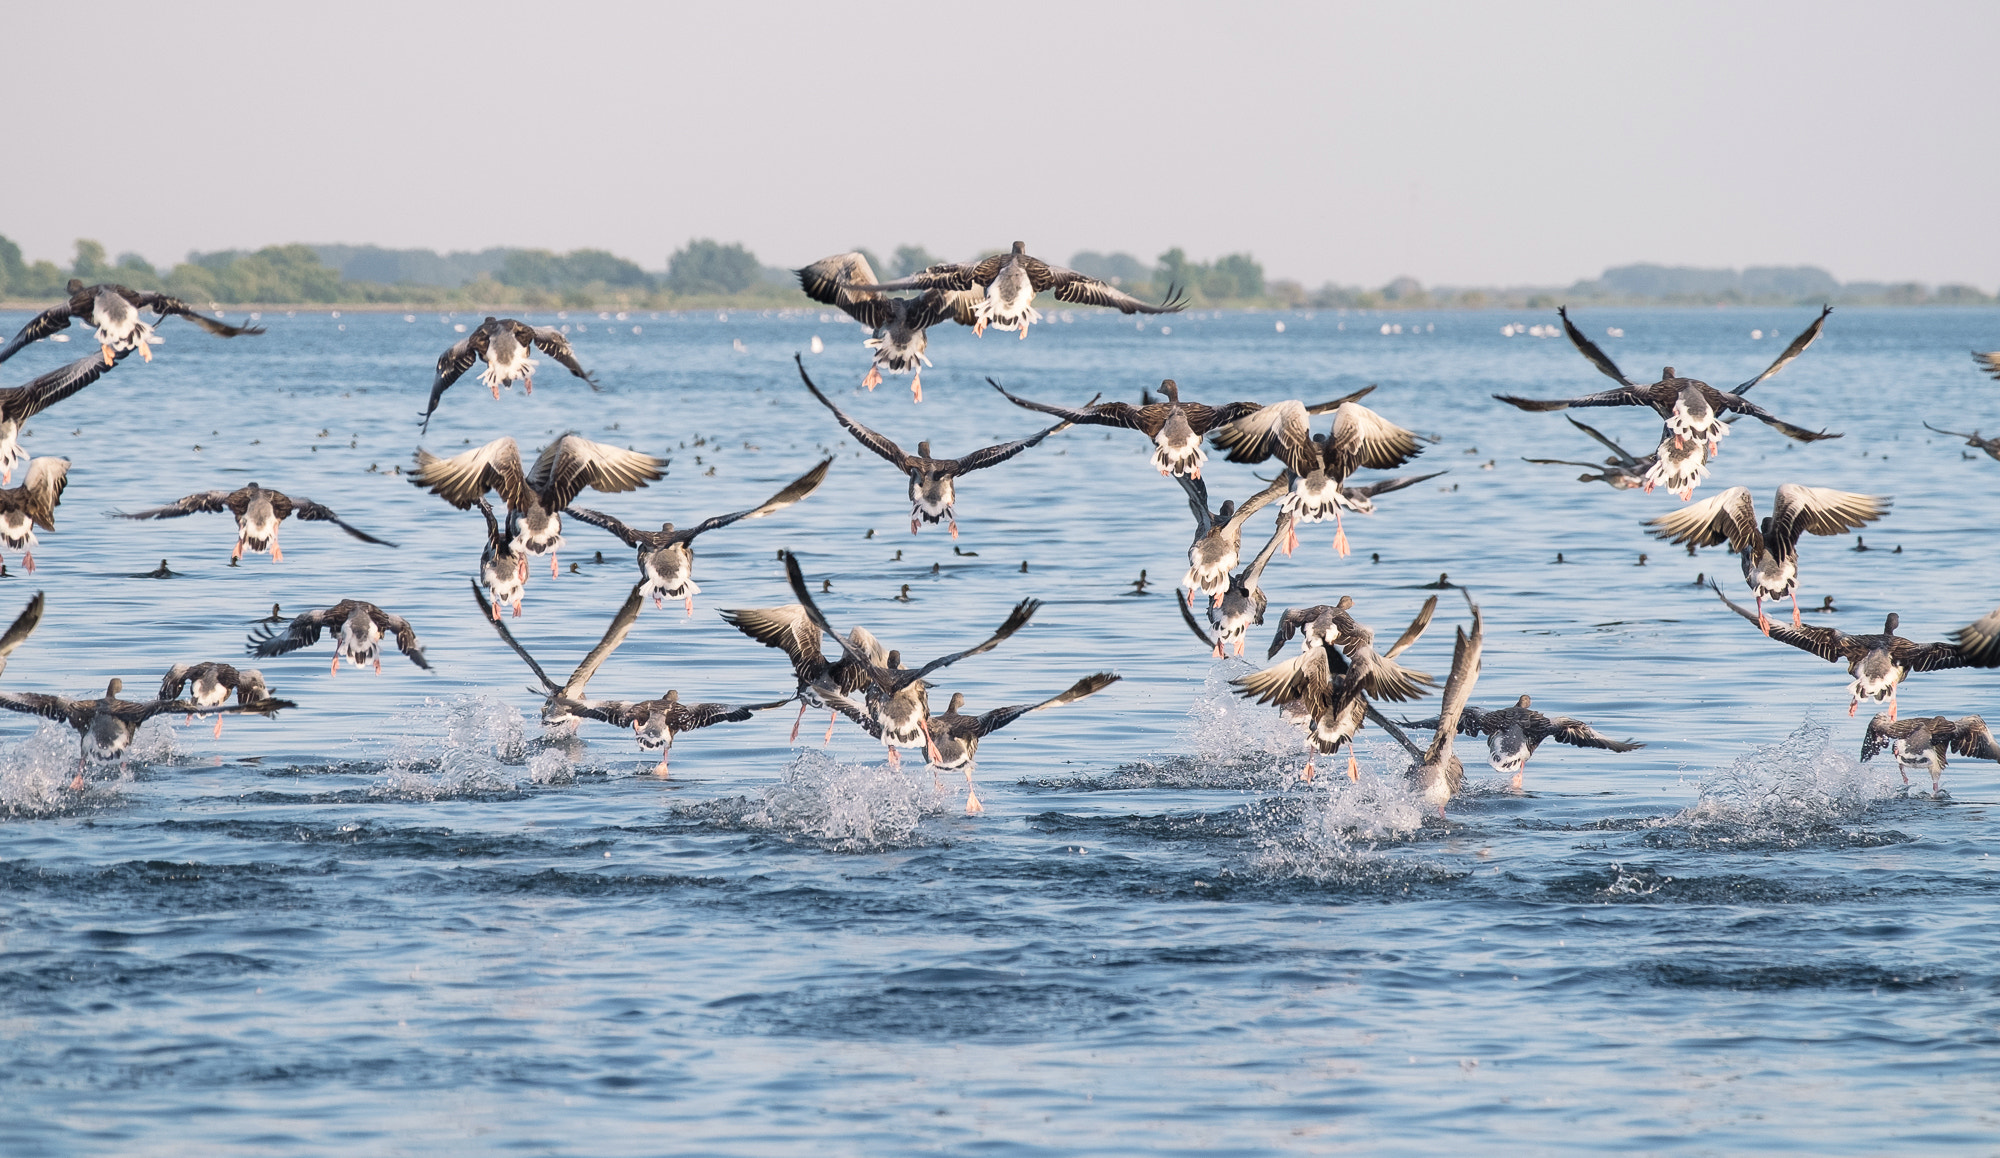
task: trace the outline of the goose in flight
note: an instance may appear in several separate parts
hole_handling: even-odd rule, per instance
[[[1058,695],[1037,703],[1005,706],[977,715],[962,713],[967,697],[962,693],[953,693],[945,713],[930,717],[930,732],[937,750],[936,767],[947,770],[963,769],[968,783],[966,814],[980,814],[985,808],[978,799],[972,776],[972,769],[981,739],[1029,713],[1083,699],[1119,681],[1122,677],[1108,672],[1100,672],[1082,678]]]
[[[37,592],[5,632],[0,634],[0,673],[4,673],[8,658],[28,637],[40,623],[45,609],[45,593]]]
[[[1782,420],[1743,397],[1749,389],[1777,373],[1797,357],[1819,336],[1830,307],[1790,344],[1772,364],[1755,377],[1726,392],[1695,379],[1679,377],[1671,366],[1665,368],[1659,381],[1646,385],[1628,378],[1605,353],[1579,331],[1567,317],[1566,306],[1558,311],[1571,342],[1600,372],[1621,383],[1621,388],[1569,399],[1536,400],[1498,394],[1493,397],[1528,412],[1559,411],[1570,407],[1639,405],[1649,407],[1664,419],[1677,448],[1687,443],[1706,443],[1710,458],[1717,452],[1719,440],[1729,432],[1722,415],[1730,412],[1756,418],[1795,440],[1806,442],[1842,437],[1822,431],[1814,432]]]
[[[331,606],[299,615],[281,632],[264,623],[251,633],[245,652],[264,658],[274,657],[317,644],[324,630],[335,630],[335,652],[330,673],[336,675],[343,656],[355,667],[372,665],[376,674],[382,672],[380,659],[384,637],[393,633],[398,648],[420,668],[431,669],[410,621],[365,601],[345,599]]]
[[[155,292],[135,290],[119,284],[107,283],[87,286],[79,279],[69,280],[67,300],[33,317],[0,351],[0,362],[6,361],[26,345],[58,333],[78,319],[96,327],[94,338],[100,343],[102,366],[111,367],[119,355],[136,350],[150,362],[154,325],[173,315],[188,319],[210,333],[223,338],[264,333],[262,326],[232,326],[205,316],[181,300]],[[146,323],[139,314],[150,309],[155,323]]]
[[[125,756],[141,724],[156,715],[182,712],[191,715],[256,713],[268,715],[297,706],[291,700],[265,699],[247,703],[202,705],[186,700],[160,698],[149,701],[122,700],[123,680],[110,680],[104,697],[76,699],[54,694],[0,691],[0,709],[36,715],[68,725],[80,735],[80,761],[71,789],[82,789],[84,772],[91,761],[120,760]]]
[[[489,315],[481,325],[440,355],[420,429],[427,430],[428,422],[440,403],[443,393],[476,364],[486,362],[480,380],[489,386],[496,400],[501,386],[522,379],[527,393],[532,394],[533,376],[539,365],[531,356],[538,349],[553,358],[576,377],[585,381],[594,392],[601,389],[593,375],[582,368],[565,336],[555,327],[536,327],[514,319],[499,319]]]
[[[1361,514],[1373,513],[1372,497],[1430,479],[1444,472],[1386,480],[1367,487],[1347,488],[1347,479],[1360,468],[1387,469],[1405,464],[1423,452],[1423,440],[1413,432],[1395,425],[1350,397],[1330,406],[1335,417],[1329,434],[1319,437],[1310,433],[1310,416],[1329,407],[1309,408],[1294,400],[1268,406],[1216,428],[1210,439],[1219,448],[1230,450],[1226,461],[1255,464],[1277,457],[1292,475],[1283,508],[1299,522],[1319,522],[1329,515],[1336,519],[1335,549],[1344,557],[1350,550],[1340,517],[1342,508]],[[1285,543],[1288,555],[1297,545],[1295,533]]]
[[[1990,438],[1981,438],[1977,430],[1968,434],[1946,430],[1930,425],[1926,420],[1925,427],[1939,433],[1967,439],[1965,445],[1981,450],[1993,459],[2000,460],[2000,437]]]
[[[254,669],[240,670],[226,663],[206,661],[194,664],[175,663],[162,679],[157,699],[163,701],[180,699],[183,691],[191,686],[193,704],[210,707],[226,703],[233,695],[239,704],[249,705],[271,699],[270,690],[261,672]],[[223,723],[222,714],[216,714],[213,736],[219,738]]]
[[[1128,315],[1174,313],[1184,308],[1185,296],[1172,286],[1160,305],[1148,303],[1071,269],[1046,263],[1026,253],[1025,242],[1015,241],[1009,254],[993,254],[976,263],[939,263],[903,279],[873,284],[875,291],[910,290],[979,291],[974,314],[974,333],[982,335],[986,327],[1017,331],[1024,340],[1029,326],[1041,319],[1031,303],[1040,292],[1052,292],[1057,301],[1072,304],[1109,307]]]
[[[496,621],[500,619],[500,607],[510,603],[513,617],[520,617],[525,585],[528,577],[528,556],[505,530],[502,521],[497,518],[490,502],[482,495],[476,500],[486,525],[486,542],[481,552],[478,581],[487,589],[491,616]]]
[[[361,542],[392,547],[397,544],[379,539],[343,521],[330,508],[308,499],[295,498],[253,482],[234,491],[216,490],[189,495],[169,505],[130,513],[119,511],[109,512],[114,517],[139,520],[178,518],[197,513],[231,513],[238,528],[238,539],[229,559],[235,564],[245,552],[270,554],[275,563],[283,559],[277,536],[280,523],[293,515],[303,521],[330,522]]]
[[[1185,492],[1196,523],[1194,538],[1189,549],[1190,567],[1182,579],[1182,585],[1210,596],[1212,604],[1219,604],[1230,587],[1230,574],[1239,562],[1242,531],[1249,517],[1277,498],[1287,484],[1282,476],[1239,506],[1226,499],[1219,511],[1209,511],[1206,483],[1198,477],[1174,476]]]
[[[1912,769],[1929,771],[1934,797],[1942,794],[1941,779],[1950,752],[1977,759],[2000,760],[2000,747],[1980,715],[1968,715],[1955,721],[1943,716],[1897,719],[1887,713],[1878,713],[1871,718],[1862,742],[1861,760],[1870,761],[1886,747],[1891,748],[1906,786]]]
[[[1981,352],[1973,351],[1972,356],[1977,366],[1986,373],[2000,379],[2000,351]]]
[[[576,716],[593,719],[621,728],[630,727],[641,750],[660,750],[660,761],[652,771],[656,776],[669,776],[668,759],[673,742],[678,734],[727,722],[739,722],[751,719],[755,712],[780,707],[790,702],[790,698],[766,703],[737,706],[715,703],[681,703],[678,690],[669,690],[658,698],[635,702],[604,700],[583,701],[557,696],[558,706]]]
[[[611,516],[590,509],[573,506],[566,508],[566,513],[582,521],[607,530],[637,550],[637,560],[642,576],[642,587],[657,607],[662,606],[662,597],[684,600],[686,613],[692,615],[692,595],[702,590],[692,579],[693,541],[699,535],[743,520],[761,518],[799,502],[813,493],[822,483],[833,459],[827,458],[756,507],[747,510],[715,516],[681,530],[665,521],[657,532],[632,527]]]
[[[595,442],[567,432],[539,452],[531,469],[524,469],[516,440],[506,436],[444,460],[420,448],[409,481],[465,511],[489,490],[496,491],[508,506],[506,530],[529,555],[549,555],[552,577],[558,573],[557,551],[562,547],[561,513],[586,488],[612,494],[635,490],[663,477],[668,460]]]
[[[1703,548],[1726,541],[1740,554],[1743,574],[1756,599],[1758,622],[1768,636],[1771,623],[1761,608],[1764,599],[1792,598],[1794,628],[1803,626],[1795,595],[1798,582],[1798,542],[1804,533],[1822,536],[1845,535],[1887,515],[1892,499],[1788,483],[1778,487],[1772,515],[1758,520],[1751,492],[1745,486],[1732,487],[1711,498],[1645,522],[1656,538]]]
[[[1123,402],[1091,403],[1076,409],[1028,400],[1011,394],[989,377],[987,382],[1017,406],[1057,416],[1077,425],[1101,425],[1139,430],[1153,440],[1156,448],[1149,461],[1163,475],[1188,475],[1198,480],[1207,457],[1201,441],[1210,430],[1262,408],[1260,403],[1237,402],[1218,407],[1180,401],[1177,383],[1169,378],[1160,385],[1168,401],[1135,406]]]
[[[921,369],[932,364],[926,356],[928,328],[949,319],[966,326],[976,325],[977,306],[984,296],[976,290],[927,289],[916,298],[893,298],[877,290],[877,277],[863,254],[857,251],[832,256],[795,271],[804,292],[814,301],[835,306],[873,332],[863,345],[874,351],[863,385],[871,391],[882,379],[882,373],[911,374],[914,402],[922,402]]]
[[[17,441],[27,420],[47,408],[67,398],[100,378],[109,368],[102,359],[93,354],[42,375],[23,385],[0,390],[0,486],[11,483],[11,473],[29,458]],[[114,363],[129,355],[129,350],[114,355]]]
[[[1176,594],[1183,616],[1198,637],[1213,644],[1213,658],[1222,659],[1232,642],[1237,656],[1244,654],[1247,627],[1262,624],[1268,600],[1260,585],[1261,575],[1281,543],[1291,533],[1292,516],[1281,513],[1270,540],[1249,565],[1230,577],[1228,586],[1219,602],[1212,602],[1206,609],[1207,619],[1214,632],[1213,640],[1194,619],[1185,594],[1176,588]]]
[[[545,727],[553,729],[573,728],[581,717],[571,707],[578,702],[587,702],[587,685],[606,660],[622,645],[636,623],[643,604],[643,584],[637,584],[631,591],[602,636],[563,683],[556,682],[518,641],[500,618],[494,615],[489,621],[502,639],[532,670],[542,687],[528,689],[544,696],[541,717]],[[488,608],[488,601],[474,582],[472,592],[484,618]]]
[[[33,529],[37,526],[54,531],[54,513],[65,488],[70,461],[66,458],[48,456],[31,459],[22,486],[0,490],[0,547],[21,552],[24,568],[30,574],[36,569],[31,548],[39,543]]]
[[[912,504],[911,533],[918,533],[921,523],[946,523],[954,541],[958,536],[955,518],[956,479],[969,472],[999,465],[1070,425],[1066,420],[1029,437],[980,449],[960,458],[931,458],[929,440],[920,442],[914,455],[904,452],[897,443],[850,418],[817,388],[799,363],[799,371],[809,391],[834,414],[837,421],[863,446],[893,465],[908,477],[908,494]]]
[[[1526,763],[1543,742],[1552,739],[1571,746],[1596,748],[1622,753],[1645,747],[1644,743],[1612,740],[1581,721],[1563,716],[1551,717],[1531,707],[1531,696],[1523,694],[1512,707],[1486,711],[1469,705],[1463,708],[1457,726],[1458,733],[1468,736],[1486,736],[1490,765],[1495,771],[1512,775],[1512,789],[1521,791]],[[1439,716],[1428,720],[1404,723],[1406,727],[1434,731],[1443,725]]]
[[[1478,605],[1471,604],[1472,629],[1469,635],[1463,626],[1457,628],[1452,666],[1446,682],[1432,740],[1421,762],[1411,770],[1425,801],[1437,807],[1440,818],[1445,817],[1445,805],[1463,788],[1464,766],[1454,750],[1454,740],[1479,672],[1483,647],[1483,619]]]

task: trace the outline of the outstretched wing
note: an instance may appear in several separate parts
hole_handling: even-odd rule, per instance
[[[1721,408],[1756,418],[1796,441],[1810,442],[1843,437],[1840,433],[1815,432],[1780,419],[1763,408],[1732,393],[1717,392],[1714,396],[1720,400]]]
[[[817,679],[827,666],[820,644],[822,629],[807,613],[803,605],[795,604],[772,608],[753,608],[721,611],[720,616],[727,623],[759,643],[783,651],[791,661],[798,677],[807,681]]]
[[[970,648],[935,659],[919,668],[894,671],[885,682],[889,691],[902,688],[938,669],[992,649],[1027,624],[1042,603],[1036,599],[1031,598],[1023,600],[1015,606],[1007,619],[985,640]]]
[[[1630,454],[1614,441],[1596,429],[1566,414],[1567,421],[1609,450],[1619,465],[1627,467],[1636,466],[1639,460]]]
[[[1453,738],[1478,676],[1483,649],[1483,620],[1479,608],[1475,604],[1472,609],[1473,625],[1469,635],[1462,626],[1457,629],[1452,666],[1442,695],[1437,727],[1424,761],[1426,765],[1436,764],[1451,752]]]
[[[1057,300],[1068,303],[1114,308],[1127,315],[1135,313],[1156,314],[1178,312],[1185,308],[1186,296],[1177,286],[1170,286],[1164,299],[1157,306],[1123,292],[1099,280],[1063,267],[1044,265],[1047,277],[1035,279],[1037,291],[1050,289]]]
[[[818,389],[804,369],[801,356],[795,354],[795,361],[802,379],[810,392],[833,413],[839,423],[851,433],[861,445],[901,469],[907,470],[909,458],[895,442],[848,417],[828,398]]]
[[[193,322],[211,334],[222,338],[265,333],[265,328],[255,325],[233,326],[202,314],[185,301],[151,291],[128,295],[135,305],[155,312],[160,317],[177,316]]]
[[[1617,752],[1626,752],[1647,746],[1640,742],[1612,740],[1582,721],[1567,717],[1551,717],[1549,738],[1572,746],[1597,748]]]
[[[612,516],[591,509],[573,506],[564,508],[564,513],[585,523],[605,529],[619,538],[629,546],[638,547],[651,542],[651,533],[638,531]]]
[[[647,583],[643,580],[634,585],[602,637],[578,665],[561,689],[561,694],[568,697],[581,697],[595,674],[629,635],[636,623],[643,606],[643,593]]]
[[[1711,497],[1646,521],[1643,525],[1653,528],[1652,536],[1676,544],[1691,543],[1698,547],[1713,546],[1727,540],[1733,552],[1746,550],[1759,537],[1759,523],[1750,491],[1744,486],[1735,486]]]
[[[420,448],[415,453],[416,469],[409,474],[411,484],[430,491],[460,510],[470,509],[487,490],[496,490],[511,507],[527,507],[529,495],[517,444],[513,438],[504,436],[486,444],[447,459],[441,459]]]
[[[1796,629],[1780,620],[1772,620],[1770,627],[1771,638],[1808,652],[1830,662],[1838,662],[1849,659],[1851,637],[1838,629],[1808,624]],[[1711,579],[1709,584],[1728,607],[1753,624],[1758,622],[1757,614],[1730,600]]]
[[[857,251],[830,256],[794,271],[805,294],[814,301],[824,304],[844,306],[856,300],[880,300],[880,295],[871,290],[878,280],[865,256]]]
[[[1574,407],[1593,407],[1639,405],[1651,407],[1653,403],[1643,387],[1637,385],[1566,399],[1544,400],[1527,399],[1516,396],[1495,394],[1494,398],[1528,412],[1552,412]]]
[[[266,658],[278,656],[317,644],[326,625],[344,620],[353,608],[353,600],[344,600],[332,607],[308,612],[294,618],[281,633],[268,623],[261,624],[250,633],[246,647],[247,653]]]
[[[1038,444],[1051,434],[1061,431],[1071,425],[1067,420],[1044,429],[1027,438],[980,449],[957,460],[956,473],[960,474],[997,465]]]
[[[1241,463],[1261,463],[1273,457],[1280,459],[1294,474],[1303,477],[1320,467],[1320,449],[1311,436],[1308,409],[1298,400],[1287,400],[1262,407],[1247,415],[1217,427],[1210,434],[1212,445],[1229,451],[1226,461]]]
[[[1983,352],[1973,351],[1972,356],[1980,369],[1996,378],[2000,378],[2000,351]]]
[[[157,519],[181,517],[195,513],[219,513],[227,510],[227,500],[233,492],[214,490],[187,496],[169,505],[129,513],[120,511],[107,512],[115,517],[131,519]]]
[[[1015,705],[993,709],[977,717],[971,730],[974,734],[982,737],[996,731],[1028,713],[1050,707],[1073,702],[1087,697],[1120,680],[1120,676],[1107,672],[1099,672],[1081,679],[1059,695],[1035,704]]]
[[[1567,316],[1566,305],[1557,308],[1567,335],[1575,346],[1599,371],[1612,379],[1628,386],[1638,385],[1622,373],[1608,356],[1579,330]]]
[[[31,460],[22,486],[23,500],[22,510],[38,525],[47,530],[54,531],[54,511],[66,486],[69,459],[44,455]]]
[[[5,361],[27,345],[61,331],[70,325],[72,318],[69,301],[65,301],[31,318],[0,351],[0,363]],[[99,354],[92,354],[86,361],[95,361],[101,365],[103,360]]]
[[[1357,403],[1343,403],[1335,412],[1333,428],[1328,438],[1324,454],[1329,472],[1342,480],[1359,468],[1387,469],[1403,465],[1422,452],[1423,444],[1415,433],[1395,425],[1368,408]]]
[[[1189,605],[1187,594],[1176,586],[1176,601],[1184,621],[1189,628],[1206,647],[1212,649],[1216,646],[1216,639],[1195,618]]]
[[[374,537],[338,518],[331,509],[313,501],[301,498],[294,500],[292,515],[300,520],[331,522],[353,537],[372,544],[396,547],[394,543]]]
[[[743,520],[760,518],[792,505],[812,494],[823,481],[833,460],[830,456],[790,483],[757,507],[748,510],[712,517],[690,528],[674,532],[673,538],[680,541],[688,541],[703,533]]]
[[[532,344],[556,360],[576,377],[582,379],[595,391],[601,390],[594,375],[582,368],[567,338],[559,329],[552,327],[532,327]]]
[[[1392,659],[1406,650],[1421,638],[1427,629],[1433,617],[1438,601],[1438,595],[1428,597],[1418,613],[1402,634],[1386,652],[1382,653],[1384,659]]]
[[[541,666],[513,636],[504,621],[491,615],[489,603],[476,580],[469,580],[479,617],[493,627],[507,645],[529,666],[548,694],[559,693],[563,688],[552,680]],[[161,699],[178,694],[178,684],[173,693],[168,693],[163,685]]]
[[[99,355],[91,355],[44,374],[19,387],[0,390],[0,416],[19,423],[74,394],[94,382],[110,369]],[[114,364],[123,360],[133,352],[125,349],[114,354]]]
[[[391,632],[395,635],[398,647],[403,653],[421,668],[429,670],[431,665],[427,661],[414,629],[407,619],[376,607],[371,607],[371,617],[378,627],[385,632]]]
[[[1953,638],[1968,666],[1984,668],[2000,667],[2000,607],[1954,633]]]
[[[484,357],[488,333],[483,325],[449,348],[437,360],[434,377],[426,408],[421,417],[420,431],[427,430],[428,421],[439,405],[443,393]]]
[[[919,289],[968,290],[982,288],[995,279],[1008,254],[994,254],[976,263],[938,263],[903,278],[888,282],[878,283],[875,288],[882,290],[896,290]]]
[[[1286,609],[1281,616],[1279,624],[1267,653],[1267,659],[1274,658],[1304,625],[1333,609],[1323,604],[1311,607]],[[1431,598],[1429,606],[1435,607],[1435,597]]]
[[[0,673],[4,673],[8,656],[23,643],[38,625],[43,615],[45,604],[45,594],[39,591],[0,637]]]
[[[1831,312],[1831,305],[1823,306],[1822,313],[1799,335],[1792,341],[1773,363],[1757,376],[1739,385],[1729,392],[1740,396],[1759,383],[1775,375],[1804,352],[1820,335],[1826,318]]]
[[[1058,416],[1072,423],[1092,425],[1103,425],[1145,430],[1151,411],[1165,412],[1165,407],[1157,405],[1138,409],[1120,401],[1093,405],[1076,409],[1032,401],[1013,395],[989,377],[988,383],[1017,406]]]
[[[2000,747],[1981,716],[1970,715],[1955,721],[1950,749],[1958,754],[1979,759],[2000,760]]]
[[[1323,689],[1330,685],[1333,673],[1331,665],[1337,661],[1345,669],[1345,660],[1339,660],[1333,650],[1322,645],[1265,669],[1231,680],[1231,684],[1238,688],[1238,694],[1265,704],[1289,704],[1304,698],[1316,688]]]
[[[1173,476],[1185,492],[1189,506],[1196,523],[1194,541],[1199,542],[1213,532],[1214,514],[1209,509],[1206,482],[1194,476],[1177,474]]]
[[[1396,476],[1358,487],[1346,486],[1342,487],[1342,492],[1351,499],[1358,497],[1374,497],[1412,486],[1450,472],[1448,470],[1419,475]]]
[[[548,510],[562,510],[586,488],[608,493],[619,493],[639,489],[663,477],[669,460],[587,439],[573,433],[565,433],[539,453],[527,478],[528,486],[537,493]]]
[[[37,715],[75,727],[79,727],[78,708],[85,705],[58,695],[18,692],[0,692],[0,708],[23,713]],[[87,722],[88,716],[84,714],[83,719]]]
[[[1880,712],[1871,717],[1866,727],[1862,744],[1860,759],[1865,762],[1871,760],[1896,740],[1904,739],[1930,721],[1924,717],[1913,717],[1895,721],[1889,720],[1887,712]]]
[[[1779,487],[1773,513],[1773,531],[1784,541],[1795,545],[1803,532],[1823,536],[1849,533],[1885,516],[1893,502],[1890,498],[1787,483]]]

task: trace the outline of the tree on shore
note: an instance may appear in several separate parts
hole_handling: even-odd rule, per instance
[[[735,294],[748,289],[760,280],[762,269],[755,256],[740,244],[723,245],[712,239],[695,239],[670,256],[665,286],[675,294]]]

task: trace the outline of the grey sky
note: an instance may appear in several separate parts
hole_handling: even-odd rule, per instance
[[[24,5],[10,14],[0,92],[8,111],[10,176],[0,183],[0,228],[32,257],[66,261],[79,235],[168,264],[188,252],[298,240],[475,250],[494,244],[607,248],[654,268],[691,235],[744,241],[768,264],[798,264],[857,243],[883,250],[910,241],[955,258],[1020,239],[1058,261],[1085,247],[1151,257],[1176,244],[1198,259],[1249,249],[1272,275],[1375,285],[1406,272],[1430,284],[1563,283],[1632,260],[1705,266],[1819,263],[1843,279],[2000,283],[2000,105],[1990,80],[2000,4],[1411,4],[670,5],[626,4]]]

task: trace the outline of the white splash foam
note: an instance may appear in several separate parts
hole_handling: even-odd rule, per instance
[[[1865,764],[1833,746],[1832,727],[1811,716],[1782,741],[1750,751],[1703,780],[1695,805],[1661,822],[1673,826],[1731,825],[1753,828],[1798,828],[1854,820],[1875,803],[1901,795],[1904,789],[1893,760]]]
[[[1238,695],[1228,681],[1260,669],[1243,659],[1232,658],[1211,664],[1202,689],[1188,709],[1187,720],[1177,738],[1205,762],[1239,762],[1253,756],[1299,758],[1301,768],[1306,754],[1301,731],[1281,718],[1277,709]]]
[[[1295,795],[1304,810],[1280,823],[1254,825],[1256,852],[1250,859],[1251,870],[1257,874],[1315,879],[1350,879],[1383,860],[1373,843],[1413,832],[1422,826],[1428,810],[1419,793],[1402,771],[1410,761],[1401,748],[1387,740],[1357,744],[1356,755],[1362,769],[1359,781],[1347,780],[1343,758]]]
[[[50,722],[44,722],[22,742],[0,754],[0,814],[17,817],[40,817],[58,814],[74,803],[77,795],[68,788],[78,769],[79,745],[75,731]]]
[[[520,777],[503,766],[527,763],[523,718],[517,708],[485,694],[474,696],[461,695],[447,700],[427,699],[422,707],[394,718],[391,729],[397,736],[387,759],[384,782],[373,790],[376,794],[432,800],[459,794],[504,791],[516,787]]]
[[[736,797],[679,809],[685,815],[704,815],[742,827],[805,837],[842,851],[875,851],[919,844],[918,825],[927,817],[939,816],[957,797],[950,787],[941,793],[920,763],[908,760],[900,770],[881,764],[843,764],[822,751],[805,749],[785,765],[780,782],[761,790],[756,798]]]

